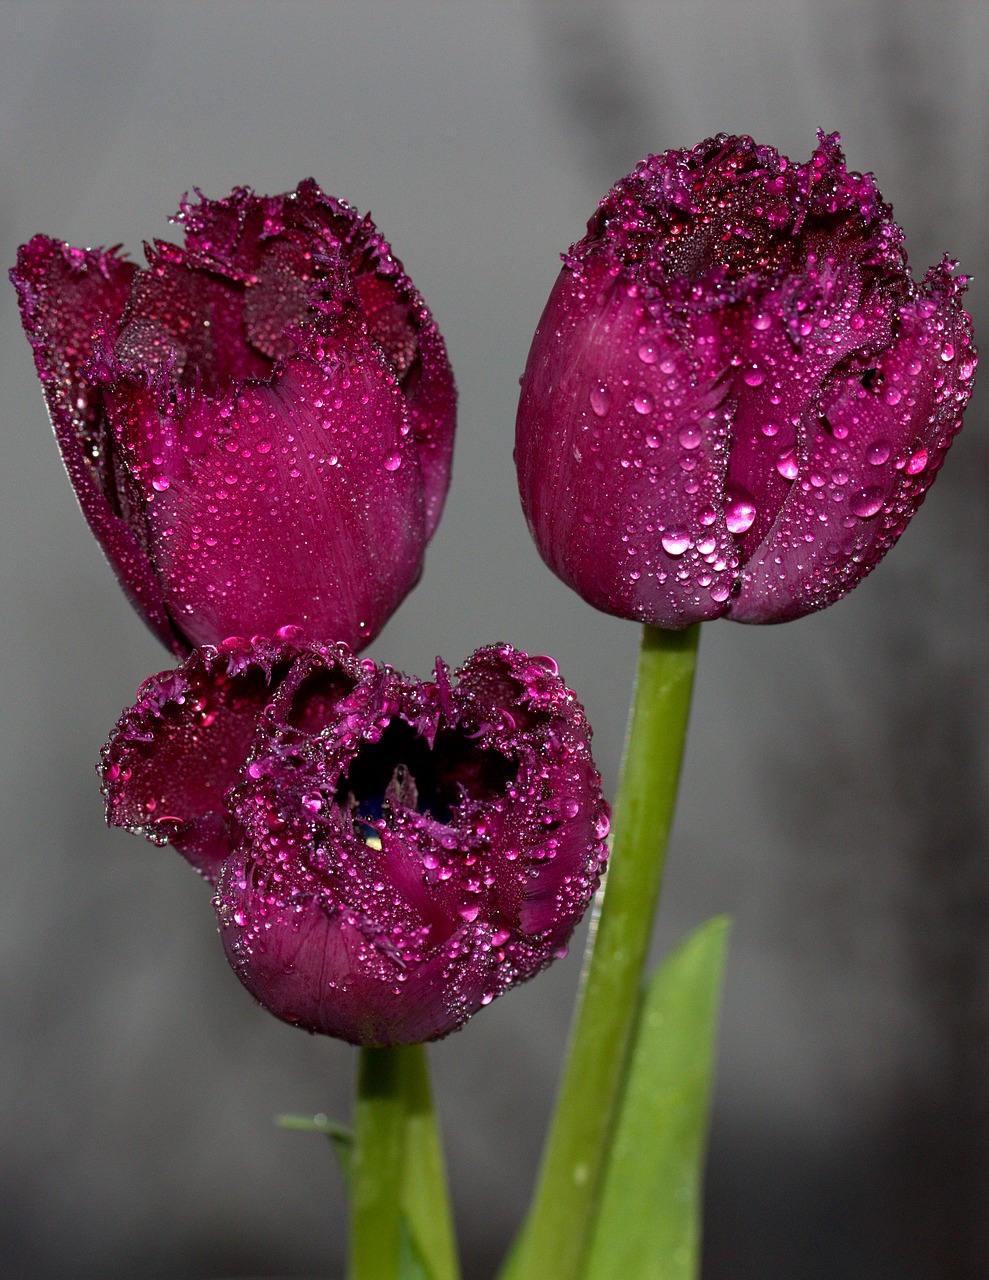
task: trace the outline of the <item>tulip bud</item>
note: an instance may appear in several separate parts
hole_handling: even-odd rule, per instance
[[[721,135],[692,149],[648,157],[609,193],[568,255],[537,329],[523,379],[515,439],[521,505],[546,564],[591,604],[609,613],[671,629],[720,616],[744,622],[784,622],[835,602],[869,573],[899,537],[940,467],[970,394],[975,366],[970,319],[960,303],[965,284],[947,258],[916,285],[908,271],[900,230],[870,176],[847,171],[837,135],[822,135],[809,163],[800,166],[748,138]]]
[[[293,627],[308,637],[365,646],[376,634],[420,576],[425,546],[438,521],[449,479],[455,412],[454,385],[443,342],[429,311],[370,219],[324,194],[310,179],[289,195],[262,198],[240,188],[223,201],[182,202],[185,248],[158,241],[146,250],[149,266],[144,271],[111,251],[81,250],[38,235],[22,249],[12,276],[63,458],[84,513],[132,602],[162,641],[180,656],[199,644]]]
[[[477,650],[452,680],[438,659],[434,681],[423,683],[356,657],[343,646],[259,643],[196,651],[180,669],[147,681],[103,752],[103,776],[109,821],[173,843],[218,887],[215,905],[228,958],[247,989],[272,1012],[289,1023],[365,1045],[408,1043],[445,1036],[500,993],[535,974],[563,952],[596,887],[606,856],[608,813],[589,748],[590,730],[579,704],[548,658],[531,658],[505,645]]]

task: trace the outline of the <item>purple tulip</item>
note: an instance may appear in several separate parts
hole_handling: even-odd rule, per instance
[[[517,422],[516,457],[523,508],[540,552],[550,567],[592,605],[616,615],[674,629],[722,615],[745,623],[786,621],[833,603],[869,573],[899,537],[941,465],[971,391],[975,362],[970,321],[961,304],[965,281],[947,258],[916,285],[908,271],[901,233],[870,176],[847,171],[837,135],[822,135],[809,163],[800,166],[748,138],[721,135],[692,149],[648,157],[605,198],[564,265],[537,329],[524,375]]]
[[[215,903],[227,956],[244,985],[267,1008],[289,1023],[365,1045],[408,1043],[444,1036],[496,996],[545,967],[561,953],[594,892],[606,857],[608,814],[589,747],[590,730],[581,707],[548,658],[532,658],[505,645],[477,650],[458,672],[455,684],[441,661],[427,684],[355,657],[345,646],[257,642],[196,650],[180,669],[148,680],[103,752],[103,776],[109,821],[175,844],[217,888]]]
[[[12,276],[63,458],[84,513],[132,602],[162,641],[180,657],[196,645],[293,627],[314,640],[344,640],[359,649],[373,638],[420,576],[425,545],[436,526],[448,486],[455,417],[455,389],[442,338],[425,304],[370,219],[323,193],[311,179],[287,196],[261,197],[239,188],[223,201],[184,202],[176,220],[185,228],[185,248],[159,241],[147,248],[145,271],[111,251],[83,250],[38,235],[22,249]]]

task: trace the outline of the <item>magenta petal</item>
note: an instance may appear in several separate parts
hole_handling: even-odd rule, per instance
[[[213,884],[230,852],[230,828],[223,797],[241,775],[263,710],[297,650],[284,646],[278,649],[263,641],[253,646],[237,642],[221,650],[196,650],[179,670],[160,673],[142,684],[135,705],[123,713],[103,751],[101,766],[108,823],[142,833],[157,844],[171,843]]]
[[[119,445],[146,498],[141,513],[147,541],[177,624],[194,643],[209,642],[219,634],[271,633],[289,624],[312,639],[334,638],[361,649],[378,632],[418,578],[425,539],[422,480],[402,397],[375,347],[355,341],[332,348],[326,342],[322,361],[299,355],[289,360],[268,384],[249,384],[218,410],[216,402],[192,397],[181,420],[159,415],[152,395],[143,386],[124,382],[107,392],[110,420]]]
[[[582,711],[548,659],[531,659],[505,645],[478,651],[463,667],[455,684],[440,663],[435,681],[426,684],[311,646],[276,691],[241,784],[228,794],[240,841],[220,878],[216,906],[227,957],[249,991],[276,1015],[297,1025],[362,1044],[402,1044],[446,1035],[489,1000],[548,965],[562,950],[593,893],[606,854],[607,811],[589,749],[589,730]],[[318,718],[307,729],[299,706],[319,688],[331,691]]]
[[[719,365],[711,359],[716,375],[682,348],[673,332],[654,320],[639,290],[629,287],[606,254],[591,259],[580,272],[562,271],[536,332],[522,384],[515,455],[523,508],[536,543],[550,567],[590,603],[610,613],[674,628],[723,613],[739,558],[725,523],[722,497],[728,460],[729,414]]]
[[[122,516],[113,459],[110,451],[101,392],[85,375],[99,333],[113,331],[121,316],[136,268],[110,251],[76,249],[38,235],[20,249],[11,277],[18,291],[23,326],[34,349],[35,361],[64,463],[86,519],[132,603],[158,637],[173,651],[181,654],[186,648],[171,626],[163,605],[163,593],[136,535]]]
[[[828,605],[851,589],[874,568],[899,537],[925,495],[961,422],[960,412],[968,398],[975,368],[970,323],[956,302],[964,283],[953,278],[948,263],[931,273],[918,297],[905,304],[898,318],[897,340],[879,358],[868,388],[855,376],[831,384],[822,405],[819,426],[794,485],[768,536],[745,567],[741,591],[729,614],[739,621],[783,621]]]
[[[609,193],[568,255],[535,335],[523,379],[515,436],[521,503],[542,556],[558,575],[598,609],[665,627],[677,627],[721,615],[747,622],[782,622],[834,602],[870,571],[896,540],[918,505],[961,421],[975,366],[970,320],[960,304],[965,282],[945,261],[918,287],[908,272],[901,234],[871,177],[848,171],[836,135],[823,136],[809,162],[800,166],[748,138],[720,135],[691,150],[647,157]]]

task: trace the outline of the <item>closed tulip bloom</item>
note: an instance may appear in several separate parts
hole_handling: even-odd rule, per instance
[[[147,249],[146,270],[110,251],[75,249],[40,235],[22,248],[12,274],[60,448],[81,507],[131,600],[155,632],[178,656],[233,635],[273,634],[288,626],[311,638],[363,646],[377,633],[420,575],[425,545],[436,526],[448,486],[455,417],[455,389],[442,338],[419,294],[373,223],[308,180],[287,196],[259,197],[242,188],[220,201],[183,202],[184,248],[159,241]]]
[[[600,879],[609,817],[589,748],[590,730],[580,706],[547,658],[531,658],[505,645],[478,650],[452,678],[439,660],[434,681],[421,682],[355,657],[345,646],[258,642],[197,651],[180,669],[147,681],[104,750],[103,773],[109,821],[175,844],[217,888],[215,903],[226,954],[242,982],[265,1007],[289,1023],[365,1045],[412,1043],[445,1035],[509,987],[530,977],[562,954]]]
[[[870,176],[847,171],[837,135],[823,136],[808,164],[799,165],[745,137],[719,136],[692,149],[647,157],[609,193],[569,254],[541,318],[525,369],[517,421],[516,458],[523,509],[541,554],[552,569],[590,603],[612,614],[672,629],[721,616],[748,623],[790,620],[835,602],[871,571],[899,537],[940,467],[971,391],[975,365],[970,319],[960,303],[965,284],[947,257],[916,284],[908,270],[902,234]]]

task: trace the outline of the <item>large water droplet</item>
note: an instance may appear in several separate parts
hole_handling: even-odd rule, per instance
[[[883,491],[879,486],[870,486],[854,495],[850,501],[850,508],[855,515],[863,519],[867,519],[876,515],[882,509]]]
[[[799,472],[796,449],[793,445],[780,450],[777,455],[775,464],[778,472],[783,478],[791,481],[796,479]]]
[[[610,395],[606,387],[599,385],[591,389],[589,395],[589,399],[592,410],[597,416],[602,417],[607,414],[610,406]]]
[[[731,533],[738,535],[745,533],[755,521],[757,510],[754,502],[750,496],[740,492],[726,495],[725,513],[727,527]]]
[[[665,551],[672,556],[680,556],[690,547],[691,541],[687,531],[679,528],[674,528],[663,533],[661,537],[661,543]]]
[[[918,474],[926,467],[929,456],[927,449],[921,446],[909,459],[905,468],[907,474],[912,475]]]
[[[877,440],[868,446],[866,452],[866,459],[868,463],[874,466],[878,466],[883,464],[888,460],[891,451],[889,443],[883,440]]]

